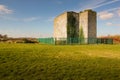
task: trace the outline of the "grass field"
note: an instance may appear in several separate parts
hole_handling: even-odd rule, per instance
[[[63,45],[56,45],[58,46],[52,45],[30,44],[2,44],[1,42],[0,47],[0,80],[120,80],[120,45]]]

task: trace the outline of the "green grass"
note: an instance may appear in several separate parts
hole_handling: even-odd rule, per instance
[[[1,42],[0,47],[0,80],[120,80],[120,45],[56,45],[58,46],[52,45],[30,44],[2,44]]]

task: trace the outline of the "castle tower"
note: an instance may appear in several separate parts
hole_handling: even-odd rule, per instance
[[[67,12],[64,13],[58,16],[54,19],[54,36],[53,34],[54,38],[57,38],[55,39],[63,38],[67,38]]]
[[[83,34],[84,38],[89,39],[97,38],[96,37],[96,27],[97,23],[96,16],[96,12],[95,12],[91,10],[86,10],[84,11],[79,13],[79,32],[82,28],[83,32]],[[79,35],[80,35],[80,34],[79,33]]]
[[[72,38],[79,37],[79,14],[75,12],[70,11],[72,12],[66,12],[58,16],[54,19],[54,38],[58,39],[67,38]]]
[[[78,38],[83,39],[83,42],[88,43],[93,43],[89,40],[95,39],[96,37],[96,32],[97,34],[96,30],[97,22],[96,12],[95,12],[91,10],[85,10],[85,11],[78,13],[70,11],[72,12],[66,12],[58,16],[54,19],[54,39],[55,37],[58,41],[60,38],[60,40],[64,38],[65,39],[74,38]],[[79,42],[82,40],[78,41]]]

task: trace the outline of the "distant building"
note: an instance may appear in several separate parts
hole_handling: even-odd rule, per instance
[[[58,16],[54,19],[54,38],[56,38],[56,40],[60,40],[64,38],[86,38],[84,39],[96,38],[96,33],[97,33],[96,29],[97,25],[97,21],[96,17],[97,19],[96,15],[97,15],[95,11],[89,10],[85,10],[82,12],[77,13],[72,11],[68,12],[66,12]],[[89,40],[85,41],[88,42],[88,41]]]

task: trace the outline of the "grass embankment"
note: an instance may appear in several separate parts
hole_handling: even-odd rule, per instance
[[[0,80],[120,80],[120,45],[70,45],[60,46],[50,45],[30,44],[0,44]]]

